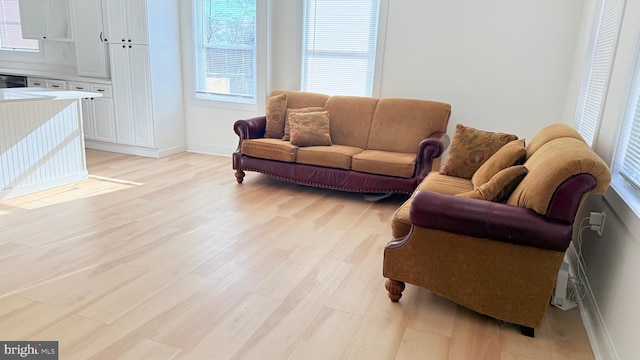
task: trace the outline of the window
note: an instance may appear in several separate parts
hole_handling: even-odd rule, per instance
[[[640,217],[640,51],[639,49],[635,67],[632,84],[628,100],[622,127],[620,134],[618,147],[614,158],[613,171],[613,183],[616,189]]]
[[[304,18],[301,85],[301,90],[336,95],[372,96],[373,88],[380,3],[380,0],[304,0]]]
[[[602,0],[594,32],[590,57],[588,62],[576,111],[575,120],[575,126],[588,144],[592,145],[598,129],[609,81],[616,46],[621,23],[624,5],[624,0]]]
[[[256,89],[256,0],[195,0],[195,17],[194,21],[195,55],[196,59],[195,70],[195,80],[196,92],[199,97],[238,102],[255,103]]]
[[[19,9],[18,4],[18,0],[0,0],[0,50],[21,51],[39,51],[39,45],[37,40],[23,39],[21,30]]]

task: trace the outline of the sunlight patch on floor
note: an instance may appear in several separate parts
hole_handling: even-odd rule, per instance
[[[88,179],[76,183],[32,194],[19,197],[5,201],[0,201],[0,216],[10,214],[12,208],[17,208],[25,210],[35,209],[44,207],[101,195],[131,188],[135,186],[140,186],[145,184],[143,183],[93,175],[89,175]]]

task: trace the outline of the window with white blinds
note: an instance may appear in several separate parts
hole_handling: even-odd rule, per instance
[[[0,50],[19,51],[39,51],[39,44],[37,40],[23,39],[21,30],[19,8],[18,0],[0,0]]]
[[[196,92],[199,97],[210,97],[219,100],[254,103],[256,95],[256,0],[194,0],[195,5],[194,18],[195,59],[195,80]]]
[[[304,14],[301,86],[301,90],[336,95],[372,96],[373,88],[380,4],[380,0],[304,0]]]
[[[640,195],[640,51],[639,51],[626,111],[622,129],[619,139],[619,144],[617,149],[613,167],[615,175],[620,175],[625,181],[629,185]]]
[[[602,111],[606,95],[620,27],[624,5],[624,0],[602,0],[600,9],[597,13],[598,18],[596,22],[591,45],[591,52],[578,101],[575,118],[575,126],[588,144],[592,145],[599,128]]]

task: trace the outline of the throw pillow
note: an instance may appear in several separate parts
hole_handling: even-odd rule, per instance
[[[275,96],[269,97],[266,104],[266,117],[265,138],[283,138],[285,118],[287,106],[287,99],[286,94],[281,94]]]
[[[289,117],[291,113],[299,113],[318,112],[323,111],[323,107],[307,107],[309,108],[291,109],[287,109],[286,112],[285,121],[284,134],[282,138],[282,140],[286,141],[290,141],[290,132]]]
[[[290,138],[291,144],[299,146],[318,146],[323,145],[327,146],[331,144],[329,125],[329,111],[323,111],[321,112],[299,113],[294,113],[290,114]]]
[[[509,134],[490,132],[476,129],[458,124],[451,144],[447,158],[440,174],[471,179],[476,170],[498,150],[504,145],[513,140],[517,140],[517,136]]]
[[[501,170],[496,174],[487,182],[478,187],[474,190],[455,195],[456,196],[504,203],[522,180],[528,172],[527,168],[523,165],[517,165]]]
[[[523,164],[526,157],[525,139],[512,141],[503,146],[484,163],[480,166],[471,179],[474,187],[478,187],[490,180],[492,177],[500,171],[511,166]]]

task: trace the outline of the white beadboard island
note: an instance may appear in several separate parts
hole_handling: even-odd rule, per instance
[[[85,179],[88,175],[86,165],[82,124],[82,116],[80,99],[88,97],[101,97],[101,93],[33,88],[0,89],[0,201],[68,184]]]

